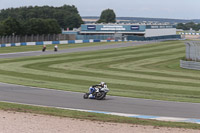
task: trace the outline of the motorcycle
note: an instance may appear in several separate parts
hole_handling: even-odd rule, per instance
[[[95,91],[92,93],[93,99],[101,100],[105,98],[107,93],[109,92],[109,89],[107,88],[93,88]],[[85,93],[83,96],[84,99],[88,99],[90,94],[91,93]]]

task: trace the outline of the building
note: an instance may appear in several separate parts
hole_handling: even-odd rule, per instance
[[[137,36],[150,37],[161,36],[172,35],[176,35],[176,27],[173,25],[154,25],[136,24],[82,24],[81,27],[81,29],[79,33],[81,35],[109,35],[120,34],[123,36]]]
[[[78,30],[72,31],[63,31],[63,34],[75,34],[77,40],[94,39],[106,40],[110,39],[121,40],[126,40],[124,39],[131,40],[142,40],[140,41],[149,40],[170,39],[172,39],[180,38],[180,35],[176,35],[176,28],[174,25],[160,24],[137,24],[139,23],[130,24],[132,23],[126,24],[121,23],[117,24],[98,24],[92,23],[90,24],[82,24],[80,28]]]

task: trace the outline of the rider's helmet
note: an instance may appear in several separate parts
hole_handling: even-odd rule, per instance
[[[100,84],[103,88],[106,83],[105,82],[101,82]]]

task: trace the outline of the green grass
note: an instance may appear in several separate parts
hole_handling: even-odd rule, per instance
[[[0,82],[4,82],[39,87],[63,90],[82,92],[86,92],[89,86],[103,81],[107,83],[110,90],[109,95],[139,98],[174,101],[191,102],[200,103],[200,71],[183,69],[179,67],[179,60],[185,56],[185,46],[183,41],[168,41],[167,42],[122,48],[111,49],[98,51],[82,52],[54,55],[49,55],[33,57],[29,57],[10,59],[0,59]],[[91,44],[87,44],[84,46],[91,46]]]
[[[2,110],[9,111],[13,111],[29,113],[33,113],[47,115],[55,116],[72,118],[81,119],[85,119],[93,121],[111,122],[120,123],[124,123],[142,125],[149,125],[157,127],[164,127],[181,128],[196,129],[200,129],[200,128],[199,124],[188,123],[178,122],[168,122],[152,120],[148,120],[135,118],[123,117],[111,115],[101,114],[84,112],[67,110],[54,108],[46,107],[33,106],[17,104],[0,102],[0,109]]]
[[[72,53],[68,54],[50,55],[9,59],[0,59],[0,82],[10,83],[47,88],[81,92],[86,92],[89,86],[99,83],[101,81],[106,81],[110,90],[109,95],[151,99],[175,101],[194,102],[200,103],[200,71],[183,69],[179,67],[179,60],[185,56],[185,49],[184,42],[180,41],[170,41],[161,43],[139,46],[135,46],[124,48],[120,48],[97,51]],[[34,113],[64,117],[102,121],[146,125],[165,127],[174,127],[183,128],[200,129],[199,124],[157,121],[122,117],[109,115],[83,112],[58,109],[54,108],[48,108],[32,106],[7,103],[0,102],[0,109],[13,111]],[[23,47],[16,47],[0,48],[0,53],[5,53],[29,51],[41,50],[41,46],[29,46]],[[106,45],[112,43],[95,43],[93,44],[81,44],[59,45],[59,49],[99,45]],[[52,50],[54,45],[49,45],[47,50]]]

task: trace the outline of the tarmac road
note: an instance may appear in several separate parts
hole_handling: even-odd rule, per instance
[[[47,47],[47,51],[44,52],[40,51],[32,51],[26,52],[10,53],[0,54],[0,58],[14,58],[28,56],[37,56],[44,55],[55,54],[68,53],[79,52],[90,51],[94,51],[106,49],[118,48],[132,46],[148,44],[152,43],[154,41],[151,41],[147,42],[132,42],[122,43],[106,45],[93,46],[85,47],[74,48],[64,49],[59,50],[59,45],[58,47],[58,51],[56,52],[52,51],[54,50],[49,51]],[[158,42],[160,41],[155,41]]]
[[[30,104],[46,106],[58,107],[79,109],[92,110],[121,113],[134,114],[148,115],[159,116],[174,117],[189,118],[193,118],[200,119],[200,104],[198,103],[171,102],[167,101],[149,100],[132,98],[128,98],[111,96],[107,96],[106,100],[99,100],[101,101],[88,99],[83,100],[83,93],[71,92],[53,90],[33,87],[29,87],[23,86],[0,83],[0,101],[14,102],[26,104]],[[34,56],[50,54],[68,53],[86,51],[92,51],[104,49],[107,49],[123,47],[139,45],[146,44],[151,42],[131,42],[127,43],[122,43],[111,45],[94,46],[68,49],[63,50],[59,50],[59,52],[48,51],[44,52],[39,51],[25,52],[18,53],[0,54],[0,58],[13,58],[27,56]]]
[[[4,101],[21,103],[38,105],[55,107],[70,108],[76,109],[95,110],[109,112],[111,112],[133,114],[149,115],[156,116],[176,117],[185,118],[193,118],[200,119],[200,104],[196,103],[191,103],[173,102],[165,101],[149,100],[132,98],[128,98],[112,96],[107,96],[105,100],[83,99],[83,93],[72,92],[60,91],[55,90],[30,87],[0,83],[0,101]]]

